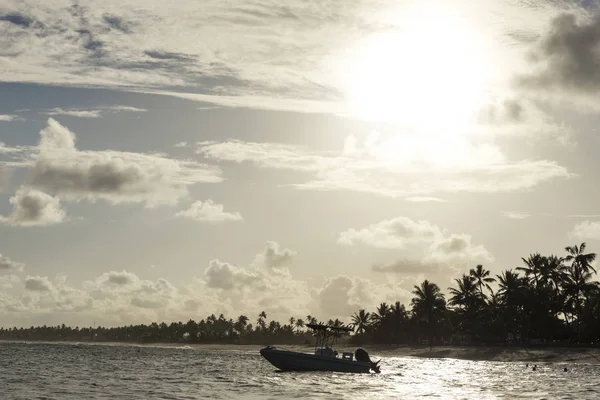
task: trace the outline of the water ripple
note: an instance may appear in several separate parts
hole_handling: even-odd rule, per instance
[[[489,399],[596,399],[600,393],[600,383],[596,379],[600,371],[600,367],[590,364],[539,363],[535,372],[522,363],[496,362],[375,356],[382,359],[382,374],[309,373],[280,373],[258,355],[258,347],[247,350],[220,350],[196,348],[188,346],[172,347],[103,346],[82,344],[0,343],[0,369],[2,373],[2,399],[100,399],[117,398],[140,399],[250,399],[281,398],[300,399],[381,398]],[[568,364],[569,372],[562,371]]]

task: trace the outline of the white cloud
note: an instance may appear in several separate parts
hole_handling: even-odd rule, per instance
[[[191,204],[187,210],[177,212],[175,216],[187,218],[200,222],[211,222],[242,221],[243,219],[241,215],[237,212],[233,213],[224,212],[224,206],[214,202],[210,199],[203,201],[197,201]]]
[[[87,110],[67,109],[67,110],[59,108],[55,108],[44,113],[53,116],[66,116],[84,118],[96,118],[101,117],[100,110]]]
[[[114,151],[113,150],[95,151],[78,150],[75,145],[76,135],[50,117],[47,125],[40,133],[40,142],[37,155],[29,173],[28,182],[30,186],[67,201],[91,200],[102,199],[114,204],[130,202],[144,203],[148,206],[165,205],[173,205],[188,195],[188,186],[200,183],[212,183],[222,181],[220,168],[192,161],[172,159],[162,155]]]
[[[539,96],[528,96],[521,92],[517,94],[492,99],[481,107],[475,118],[477,122],[471,132],[478,135],[496,135],[527,139],[531,142],[536,143],[540,141],[547,143],[558,144],[562,146],[571,146],[575,144],[573,132],[562,122],[558,121],[548,113],[539,108],[540,101]]]
[[[210,287],[227,290],[246,287],[260,281],[261,279],[257,273],[249,271],[241,267],[217,260],[212,260],[205,272],[206,281],[208,286]]]
[[[397,300],[402,300],[406,301],[408,293],[390,284],[384,285],[377,285],[364,278],[341,275],[336,277],[332,277],[325,280],[321,288],[312,291],[312,295],[323,312],[330,318],[340,317],[346,319],[359,309],[363,308],[367,309],[372,309],[381,302],[386,302],[391,303]]]
[[[426,262],[451,264],[451,265],[475,263],[482,264],[488,263],[494,260],[490,252],[482,245],[473,245],[471,236],[466,234],[452,234],[445,237],[440,238],[431,244],[423,260]]]
[[[148,110],[134,107],[118,105],[119,106],[115,106],[99,107],[91,109],[71,109],[53,108],[43,113],[53,116],[66,116],[84,118],[97,118],[101,116],[106,113],[129,112],[145,112]]]
[[[188,142],[184,141],[180,142],[179,142],[174,145],[174,147],[179,148],[185,148],[189,147],[189,146]]]
[[[571,238],[581,240],[600,240],[600,221],[595,221],[585,220],[575,225],[573,228],[567,235]]]
[[[356,48],[372,39],[401,32],[415,16],[409,7],[386,1],[361,0],[343,6],[315,1],[293,1],[282,4],[261,0],[246,4],[206,0],[201,7],[193,2],[171,7],[158,1],[132,0],[124,4],[116,0],[74,6],[64,1],[39,2],[26,0],[5,5],[4,13],[20,18],[1,21],[3,31],[0,48],[4,49],[3,80],[65,85],[112,87],[130,90],[174,91],[176,95],[186,95],[183,90],[207,93],[205,97],[218,103],[226,98],[243,106],[307,109],[310,100],[327,99],[338,101],[349,90],[345,75],[359,63],[361,54]],[[459,9],[469,18],[485,26],[486,32],[472,33],[484,37],[501,37],[505,43],[510,33],[537,33],[557,4],[531,6],[522,2],[487,1]],[[451,64],[455,47],[449,46],[442,59]],[[219,41],[213,40],[218,32]]]
[[[297,254],[295,251],[286,248],[282,249],[278,243],[273,241],[267,241],[263,252],[256,257],[255,264],[264,266],[269,271],[277,270],[279,269],[288,267]]]
[[[24,265],[22,263],[16,262],[5,256],[0,253],[0,273],[22,271]]]
[[[20,226],[45,226],[60,223],[65,219],[66,213],[61,207],[59,199],[37,190],[22,187],[17,190],[15,195],[11,197],[9,201],[13,207],[12,213],[8,217],[0,216],[0,222],[11,225]]]
[[[53,290],[52,284],[47,277],[33,276],[27,276],[24,282],[25,289],[36,292],[49,292]]]
[[[502,215],[507,218],[512,219],[517,219],[517,220],[529,218],[531,214],[526,212],[510,211],[505,211],[507,212],[502,212]]]
[[[465,138],[447,141],[408,135],[397,135],[385,140],[374,134],[366,138],[361,148],[356,143],[350,153],[346,144],[344,152],[316,152],[303,147],[273,143],[263,143],[236,141],[198,143],[198,152],[208,159],[241,163],[250,162],[261,168],[292,170],[311,174],[314,178],[291,186],[299,189],[312,190],[346,190],[371,193],[393,197],[427,197],[431,194],[443,192],[464,192],[491,193],[526,190],[545,182],[560,178],[569,178],[575,176],[555,162],[545,160],[508,162],[496,147],[489,145],[474,146]]]
[[[275,101],[273,96],[291,99],[316,98],[339,96],[339,89],[330,87],[327,70],[322,65],[323,54],[353,40],[352,36],[359,37],[371,23],[363,20],[357,13],[368,4],[360,4],[331,10],[335,17],[313,12],[316,5],[295,3],[283,5],[260,2],[250,5],[225,5],[218,1],[209,1],[202,5],[202,12],[193,4],[167,7],[160,3],[135,0],[125,5],[114,0],[100,7],[92,3],[79,7],[60,2],[49,2],[42,5],[28,2],[6,6],[5,13],[22,17],[19,21],[0,21],[4,31],[0,43],[6,55],[3,67],[3,80],[66,85],[115,87],[127,90],[183,87],[191,91],[208,91],[218,100],[220,95],[242,97],[260,94],[274,107],[285,100]],[[322,41],[324,33],[337,38],[329,42]],[[219,43],[214,42],[215,32],[219,33]],[[380,24],[372,23],[372,29],[377,30]],[[253,100],[241,101],[245,106]]]
[[[28,276],[24,282],[25,292],[11,296],[0,291],[0,314],[7,323],[30,325],[45,324],[47,320],[80,326],[82,320],[93,320],[102,325],[115,325],[195,319],[212,314],[225,313],[229,318],[243,313],[254,320],[260,311],[265,310],[269,319],[285,321],[291,316],[304,318],[308,313],[322,320],[339,317],[348,322],[352,313],[359,308],[373,309],[380,301],[392,302],[396,300],[407,302],[411,296],[406,290],[399,288],[393,280],[385,284],[376,284],[365,278],[344,275],[325,278],[320,283],[294,279],[290,273],[272,274],[270,268],[277,268],[279,272],[286,271],[295,252],[284,248],[275,242],[267,242],[248,267],[239,266],[215,259],[211,261],[199,278],[191,278],[183,286],[176,286],[165,279],[147,280],[129,271],[108,271],[76,288],[67,282],[66,276],[57,276],[53,279],[41,276]],[[1,280],[0,284],[17,282],[13,278]]]
[[[0,114],[0,122],[4,121],[5,122],[9,122],[14,120],[18,118],[17,116],[13,115],[4,114]]]
[[[0,275],[0,289],[6,290],[11,289],[15,287],[14,284],[17,284],[21,282],[20,278],[16,275]]]
[[[389,220],[385,220],[361,229],[350,229],[339,234],[338,244],[350,246],[360,244],[382,248],[403,248],[408,245],[418,243],[427,243],[431,242],[437,237],[442,235],[441,230],[436,226],[425,220],[414,221],[406,217],[400,217]]]
[[[134,274],[123,270],[119,272],[117,271],[111,271],[107,273],[102,274],[96,281],[99,285],[132,286],[139,282],[138,277]]]
[[[450,233],[425,220],[414,221],[406,217],[400,217],[389,220],[385,220],[361,229],[350,229],[341,233],[338,239],[338,244],[345,245],[356,245],[361,244],[377,248],[392,249],[419,249],[423,252],[419,259],[403,259],[387,265],[376,265],[372,268],[375,272],[416,273],[420,271],[434,273],[446,270],[450,267],[462,266],[471,263],[488,263],[494,259],[490,252],[482,245],[473,245],[471,235]]]

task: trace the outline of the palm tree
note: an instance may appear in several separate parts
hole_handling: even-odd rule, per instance
[[[519,313],[519,309],[522,305],[525,294],[524,293],[524,284],[526,281],[518,275],[518,273],[511,270],[505,270],[499,275],[497,275],[499,285],[499,289],[497,295],[505,311],[505,321],[508,325],[506,330],[512,333],[515,339],[519,330],[518,321]]]
[[[265,321],[267,317],[267,315],[265,311],[261,311],[261,312],[258,317],[257,322],[257,327],[264,331],[266,329],[266,325]]]
[[[248,317],[244,315],[240,315],[234,325],[234,329],[240,334],[238,335],[243,335],[246,329],[246,327],[248,323],[249,318]]]
[[[596,253],[591,253],[585,254],[586,247],[586,243],[584,242],[578,247],[577,245],[571,246],[567,246],[565,249],[568,254],[566,258],[565,256],[565,261],[570,262],[574,265],[586,272],[592,271],[596,274],[596,270],[592,267],[591,263],[595,261],[596,257]]]
[[[451,296],[449,300],[450,305],[458,307],[456,310],[457,314],[460,319],[460,324],[461,330],[472,334],[476,332],[476,327],[479,326],[478,322],[479,312],[485,303],[484,294],[480,292],[481,286],[478,287],[476,279],[471,275],[464,275],[460,279],[454,279],[458,286],[457,288],[449,288]],[[475,270],[470,271],[472,274]],[[481,282],[485,282],[483,279]]]
[[[435,335],[435,329],[443,314],[446,309],[446,303],[444,297],[438,285],[434,283],[430,283],[428,280],[424,280],[420,286],[414,286],[414,290],[412,292],[414,296],[411,301],[413,312],[417,319],[426,323],[427,328],[429,335],[429,343],[432,344],[432,340]]]
[[[545,259],[542,255],[538,253],[531,254],[527,259],[523,258],[522,257],[522,261],[526,264],[526,267],[517,267],[516,270],[525,272],[525,277],[531,280],[536,288],[539,286],[540,276],[545,263]],[[532,276],[532,278],[529,277]]]
[[[468,276],[463,274],[463,276],[459,279],[454,279],[458,286],[458,288],[449,287],[449,291],[452,296],[451,296],[448,303],[453,306],[465,308],[473,307],[482,296],[480,283],[476,283],[475,278],[471,275]],[[475,270],[471,269],[471,273]]]
[[[352,324],[355,326],[357,334],[361,334],[365,332],[369,328],[371,319],[371,314],[363,309],[356,313],[352,316]]]
[[[484,297],[486,297],[483,292],[483,287],[487,288],[490,292],[492,291],[490,283],[496,282],[494,278],[490,276],[490,271],[484,269],[482,265],[477,265],[475,269],[471,269],[469,272],[470,277],[474,279],[479,289],[479,293]]]
[[[377,326],[383,323],[389,315],[390,311],[390,307],[387,303],[383,302],[377,307],[376,312],[372,313],[371,316],[371,320],[373,324],[373,325]]]
[[[297,329],[297,331],[300,331],[301,328],[304,327],[304,323],[303,319],[299,318],[296,321],[295,325]]]
[[[407,313],[404,305],[402,304],[398,301],[396,301],[393,306],[390,307],[390,311],[389,312],[390,318],[396,322],[400,322],[405,320],[407,317]]]

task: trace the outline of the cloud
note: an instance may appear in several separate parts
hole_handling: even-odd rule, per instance
[[[176,217],[182,217],[191,219],[200,222],[211,222],[242,221],[243,219],[241,215],[237,212],[233,213],[224,212],[224,206],[214,202],[210,199],[204,201],[197,201],[191,204],[187,210],[181,211],[176,213]]]
[[[293,262],[297,254],[296,252],[290,249],[281,247],[277,242],[271,241],[266,241],[263,251],[256,256],[252,265],[257,269],[265,271],[270,274],[291,276],[288,268]]]
[[[562,13],[552,20],[549,30],[540,40],[533,56],[532,60],[538,68],[536,72],[522,78],[521,83],[526,86],[549,89],[557,88],[565,90],[592,94],[600,89],[600,55],[598,51],[600,44],[600,18],[596,17],[578,22],[576,15],[569,13]]]
[[[476,126],[471,130],[472,134],[526,138],[532,142],[556,143],[565,146],[574,145],[574,132],[561,121],[539,107],[540,100],[538,95],[530,95],[520,90],[510,96],[494,96],[477,111],[475,118]]]
[[[118,106],[113,106],[101,107],[90,109],[71,109],[53,108],[43,113],[53,116],[66,116],[84,118],[98,118],[106,113],[129,112],[145,112],[148,110],[129,106],[124,106],[120,105]]]
[[[11,225],[18,226],[45,226],[60,223],[65,219],[66,213],[61,207],[59,199],[37,190],[21,187],[9,201],[13,207],[12,213],[8,217],[0,216],[0,222]]]
[[[265,249],[262,255],[262,258],[265,266],[269,269],[274,269],[279,268],[283,266],[287,266],[290,262],[296,255],[295,251],[288,249],[281,249],[278,243],[273,241],[268,241],[265,245]]]
[[[381,265],[383,264],[377,264],[373,265],[372,270],[379,273],[384,273],[405,274],[409,275],[422,274],[430,277],[432,274],[441,273],[455,272],[455,270],[451,269],[446,265],[429,261],[409,259],[402,259],[389,264]]]
[[[435,242],[431,244],[423,260],[426,262],[452,264],[452,265],[461,264],[477,263],[482,264],[491,262],[495,259],[488,250],[482,245],[473,245],[471,236],[466,234],[452,234],[442,238],[438,238]]]
[[[16,275],[0,275],[0,289],[6,290],[15,288],[14,284],[20,283],[20,278]]]
[[[18,5],[7,5],[0,16],[3,32],[0,44],[5,60],[3,64],[3,81],[119,88],[123,90],[176,90],[206,94],[220,101],[222,95],[227,95],[245,105],[253,103],[252,96],[262,97],[272,109],[288,100],[294,101],[338,97],[341,91],[329,84],[327,69],[322,67],[323,55],[365,32],[370,23],[361,17],[362,4],[315,13],[312,5],[294,4],[279,5],[260,1],[250,6],[226,6],[217,1],[208,1],[199,13],[196,5],[184,5],[175,8],[139,0],[124,5],[116,0],[110,0],[101,7],[93,3],[84,6],[51,2],[42,5],[27,1]],[[337,44],[321,41],[324,34],[337,36]],[[215,32],[219,32],[219,44],[214,43]],[[380,24],[374,23],[371,29],[378,30]]]
[[[205,276],[209,287],[227,290],[240,287],[244,287],[260,280],[258,274],[250,272],[241,267],[217,260],[212,260],[205,272]]]
[[[507,218],[512,219],[517,219],[517,220],[529,218],[531,214],[526,212],[508,211],[504,211],[506,212],[502,212],[502,215]]]
[[[59,108],[55,108],[44,113],[53,116],[58,116],[56,115],[84,118],[96,118],[101,117],[100,110],[79,110],[71,109],[67,110]]]
[[[0,273],[22,271],[22,270],[24,266],[22,263],[16,262],[5,256],[0,253]]]
[[[180,142],[179,142],[174,145],[174,147],[179,148],[185,148],[189,147],[189,146],[188,142],[184,141]]]
[[[575,225],[572,229],[568,234],[569,238],[580,240],[600,240],[600,221],[595,221],[585,220]]]
[[[528,89],[542,90],[561,94],[576,95],[587,96],[591,101],[595,99],[600,89],[600,29],[600,16],[586,17],[569,12],[557,15],[551,22],[547,31],[536,43],[530,58],[533,71],[519,77],[518,82],[521,88]]]
[[[417,273],[421,272],[438,273],[445,270],[450,271],[448,267],[462,266],[471,263],[487,263],[494,260],[492,254],[482,245],[476,245],[472,243],[472,237],[467,234],[461,234],[451,233],[425,220],[414,221],[406,217],[400,217],[389,220],[385,220],[361,229],[350,229],[341,233],[338,239],[338,244],[351,246],[360,244],[382,249],[397,249],[418,250],[422,251],[420,258],[414,259],[402,259],[386,265],[376,264],[372,268],[374,272],[403,273]]]
[[[0,114],[0,122],[9,122],[14,120],[18,118],[18,117],[14,115]]]
[[[47,277],[33,276],[27,276],[24,282],[24,287],[28,290],[36,292],[49,292],[53,290],[52,284]]]
[[[78,150],[75,145],[76,138],[74,133],[50,117],[46,127],[41,130],[37,157],[29,171],[28,184],[34,188],[56,196],[65,201],[94,200],[101,199],[113,204],[124,203],[144,203],[149,207],[160,205],[173,205],[188,195],[188,186],[200,183],[212,183],[222,181],[220,168],[195,162],[172,159],[162,155],[114,151],[113,150],[95,151]]]
[[[382,301],[391,302],[407,297],[407,293],[400,293],[403,291],[391,285],[377,285],[364,278],[341,275],[336,277],[327,278],[319,289],[312,291],[312,295],[323,312],[331,318],[340,317],[346,319],[360,308],[371,309],[377,304]]]
[[[303,317],[310,314],[320,319],[326,319],[339,317],[348,323],[351,314],[359,308],[373,309],[380,301],[392,302],[398,300],[408,303],[411,293],[401,288],[391,279],[386,284],[377,284],[365,278],[347,275],[313,278],[310,284],[306,281],[295,279],[291,273],[272,274],[268,268],[276,268],[280,271],[286,270],[295,251],[281,247],[276,241],[266,243],[254,258],[252,263],[246,267],[215,259],[209,263],[199,277],[189,277],[183,285],[175,286],[166,279],[147,280],[130,271],[108,271],[76,287],[68,283],[66,275],[58,275],[53,279],[37,276],[28,276],[24,282],[25,289],[22,293],[10,294],[0,291],[0,315],[7,324],[24,325],[44,325],[51,321],[80,326],[82,320],[94,320],[97,324],[110,326],[158,321],[197,320],[210,314],[233,316],[245,314],[253,321],[261,310],[267,311],[268,319],[287,320],[290,316]],[[0,284],[17,282],[12,278],[0,279]]]
[[[123,270],[119,272],[117,271],[111,271],[100,276],[96,281],[101,285],[112,285],[121,286],[132,285],[136,284],[139,280],[135,274]]]
[[[339,234],[338,244],[350,246],[361,244],[381,248],[403,248],[408,245],[418,243],[427,243],[432,241],[437,237],[442,235],[441,230],[436,226],[425,220],[414,221],[406,217],[400,217],[389,220],[385,220],[361,229],[350,229]]]
[[[297,189],[324,191],[350,191],[370,193],[392,197],[426,197],[434,193],[451,192],[493,193],[528,190],[542,183],[561,178],[570,178],[574,176],[564,167],[553,161],[542,160],[534,161],[527,160],[508,162],[495,146],[488,145],[474,146],[464,139],[437,140],[410,135],[398,135],[384,140],[375,135],[371,135],[365,139],[364,147],[356,147],[351,152],[346,145],[343,152],[317,152],[303,147],[274,143],[245,142],[237,140],[221,142],[199,142],[197,151],[207,159],[240,163],[249,162],[260,168],[290,170],[307,173],[313,177],[302,183],[290,184]]]

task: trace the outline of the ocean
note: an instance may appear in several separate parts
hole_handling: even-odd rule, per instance
[[[413,399],[424,398],[447,399],[598,399],[600,394],[600,366],[591,364],[557,363],[537,363],[537,370],[533,371],[522,362],[499,362],[401,357],[371,352],[371,359],[381,359],[382,374],[302,373],[279,372],[259,355],[259,345],[232,348],[144,346],[47,343],[1,342],[0,347],[0,396],[1,400],[24,399],[322,399],[366,398],[387,399]]]

